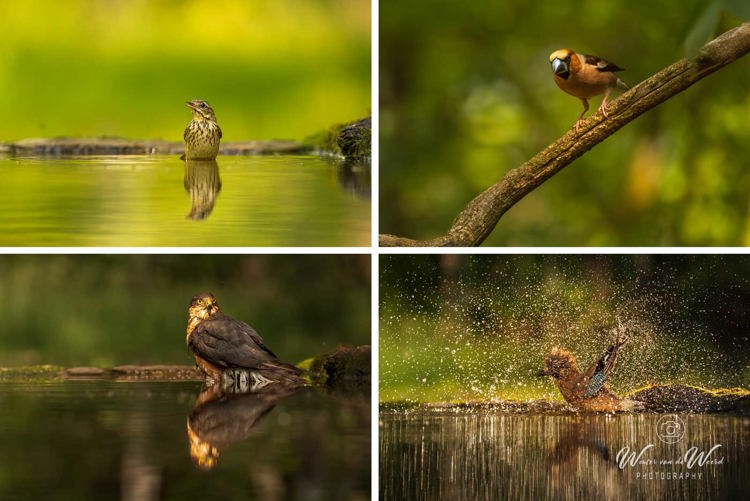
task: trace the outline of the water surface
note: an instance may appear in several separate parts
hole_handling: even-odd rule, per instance
[[[220,156],[216,162],[183,162],[175,156],[116,156],[0,158],[0,176],[3,180],[3,195],[0,199],[0,246],[362,246],[370,243],[369,173],[362,168],[346,166],[313,156]]]
[[[439,411],[421,410],[380,412],[380,493],[383,500],[590,499],[738,499],[746,495],[750,465],[750,417],[719,415],[684,414],[674,415],[652,414],[511,414],[462,409]],[[684,433],[679,440],[668,444],[673,422],[682,422]],[[685,462],[686,453],[689,458],[706,458],[703,464]],[[640,455],[633,464],[618,461]]]
[[[370,491],[370,399],[333,397],[309,388],[281,398],[247,395],[197,402],[201,384],[193,382],[145,383],[101,381],[73,381],[41,384],[0,383],[0,499],[205,499],[368,499]],[[214,462],[200,464],[191,453],[191,442],[198,437],[212,442]]]

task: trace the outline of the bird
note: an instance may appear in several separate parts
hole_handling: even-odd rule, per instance
[[[578,54],[568,48],[557,50],[550,54],[549,59],[555,82],[561,90],[580,99],[584,107],[583,111],[576,122],[574,127],[577,132],[588,108],[588,99],[603,93],[605,94],[599,111],[607,118],[607,98],[613,89],[625,91],[631,88],[614,73],[625,69],[596,56]]]
[[[222,137],[222,132],[216,120],[215,114],[212,108],[206,101],[200,100],[193,100],[186,103],[186,106],[190,108],[192,112],[192,119],[186,128],[183,136],[185,143],[185,152],[182,158],[186,160],[214,160],[219,152],[219,144]]]
[[[618,332],[616,339],[607,349],[604,354],[582,374],[578,367],[576,357],[570,351],[557,347],[553,348],[545,358],[545,369],[537,373],[538,376],[549,376],[554,379],[559,390],[566,401],[578,410],[611,412],[618,411],[643,410],[643,403],[633,400],[621,399],[610,391],[607,384],[608,377],[614,369],[618,353],[620,349],[628,339],[628,335],[622,335]]]
[[[260,378],[266,383],[302,383],[301,372],[297,367],[281,361],[264,343],[260,335],[247,323],[234,319],[222,311],[214,295],[210,293],[201,293],[192,298],[188,311],[189,317],[186,340],[189,349],[194,354],[197,366],[204,372],[210,384],[221,382],[225,374],[234,377],[249,373]]]

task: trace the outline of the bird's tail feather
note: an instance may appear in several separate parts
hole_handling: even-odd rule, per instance
[[[222,386],[224,390],[230,393],[250,393],[262,390],[269,386],[303,386],[305,382],[300,374],[300,370],[293,366],[281,363],[283,366],[280,365],[257,370],[237,369],[230,369],[223,372],[221,380]]]

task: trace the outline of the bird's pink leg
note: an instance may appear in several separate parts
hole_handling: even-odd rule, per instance
[[[578,132],[580,125],[583,120],[583,117],[589,108],[587,100],[582,98],[579,98],[582,102],[584,106],[583,112],[582,112],[574,126],[576,132]]]
[[[605,93],[605,95],[601,105],[598,110],[602,113],[604,117],[608,117],[606,102],[608,95],[609,97],[610,89],[606,89],[608,90]]]

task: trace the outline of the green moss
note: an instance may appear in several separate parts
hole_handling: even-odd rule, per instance
[[[55,380],[59,378],[64,367],[53,365],[35,365],[9,368],[0,368],[0,381],[29,381],[38,382]]]
[[[367,117],[362,119],[342,124],[337,124],[324,131],[322,131],[306,138],[304,142],[312,146],[319,151],[330,154],[343,156],[348,159],[361,158],[367,158],[371,157],[371,118]]]
[[[306,368],[308,378],[313,385],[339,389],[344,388],[357,389],[370,384],[371,366],[371,351],[370,346],[345,346],[341,345],[331,352],[303,361],[299,366]]]

